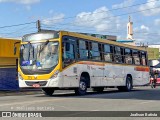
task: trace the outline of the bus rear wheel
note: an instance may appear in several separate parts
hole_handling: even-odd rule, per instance
[[[54,89],[52,88],[42,88],[43,93],[48,96],[52,96],[54,92]]]
[[[87,83],[84,77],[81,77],[79,84],[79,86],[76,90],[75,88],[75,94],[78,95],[85,95],[87,90]]]
[[[126,81],[126,85],[124,86],[119,86],[117,87],[119,91],[124,91],[128,92],[132,90],[133,86],[132,84],[132,80],[131,77],[127,76]]]
[[[127,76],[126,81],[125,91],[127,91],[128,92],[132,90],[133,86],[132,85],[132,81],[131,77]]]

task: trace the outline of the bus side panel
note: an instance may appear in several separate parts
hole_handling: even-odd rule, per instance
[[[104,78],[107,82],[107,85],[105,86],[119,86],[124,85],[124,78],[125,76],[124,67],[119,65],[114,64],[116,65],[112,64],[105,64],[104,77]]]
[[[96,81],[95,84],[95,86],[106,86],[104,83],[103,76],[104,78],[104,64],[102,63],[99,65],[93,65],[91,66],[92,68],[91,72],[92,71],[93,78],[90,80],[95,81]]]
[[[72,64],[74,65],[71,65],[66,68],[62,71],[63,80],[62,85],[62,87],[78,87],[79,85],[79,76],[77,74],[77,64]]]
[[[139,66],[135,66],[134,68],[133,81],[133,85],[144,85],[149,83],[149,74],[148,67]]]
[[[148,72],[143,72],[142,75],[143,83],[144,81],[143,85],[145,85],[149,84],[150,80],[150,73]]]
[[[84,63],[76,64],[72,65],[66,69],[62,72],[63,80],[62,87],[78,87],[79,85],[80,75],[81,77],[82,72],[88,72],[90,76],[90,83],[91,87],[98,86],[124,86],[126,83],[126,78],[129,73],[132,77],[133,85],[144,85],[148,83],[149,77],[149,72],[143,71],[139,71],[135,70],[135,66],[125,66],[113,64],[105,64],[105,66],[101,66],[93,64],[86,64],[83,62]],[[75,71],[76,68],[76,73],[74,73]],[[104,71],[103,69],[104,67]]]
[[[129,76],[129,73],[132,77],[133,86],[139,85],[143,85],[147,84],[149,79],[148,80],[149,74],[150,73],[146,71],[142,71],[146,69],[144,68],[146,67],[140,66],[139,65],[137,70],[137,66],[125,66],[124,69],[126,77],[124,79],[125,81],[128,74]],[[125,86],[125,83],[124,84]]]

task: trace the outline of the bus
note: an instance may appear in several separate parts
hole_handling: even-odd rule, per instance
[[[21,45],[20,50],[20,54],[18,71],[19,79],[19,86],[22,88],[28,87],[32,88],[34,87],[39,88],[43,90],[44,94],[48,95],[52,95],[55,90],[67,89],[74,90],[76,94],[81,95],[86,95],[87,88],[91,88],[95,91],[99,92],[103,91],[105,87],[117,87],[121,91],[131,91],[134,86],[139,86],[144,85],[149,83],[149,70],[147,56],[147,52],[145,48],[137,47],[124,44],[113,41],[106,40],[73,32],[65,31],[57,31],[43,30],[36,33],[28,34],[23,36]]]
[[[19,90],[18,79],[18,73],[17,69],[19,53],[20,41],[21,40],[9,38],[0,38],[0,90]]]

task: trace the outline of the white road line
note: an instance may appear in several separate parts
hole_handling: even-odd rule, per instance
[[[89,110],[92,111],[101,111],[99,110]]]
[[[157,102],[155,101],[147,101],[145,102],[141,102],[138,104],[146,104],[154,102]]]
[[[31,101],[21,102],[17,102],[6,104],[4,104],[0,105],[0,107],[4,106],[8,106],[13,105],[11,106],[15,105],[19,105],[24,104],[22,105],[30,104],[34,104],[44,102],[49,102],[53,101],[54,102],[55,101],[64,100],[66,99],[53,99],[49,100],[37,100]]]

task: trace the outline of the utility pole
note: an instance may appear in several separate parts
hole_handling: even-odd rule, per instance
[[[41,25],[40,20],[37,20],[37,24],[38,32],[42,31],[41,30]]]

